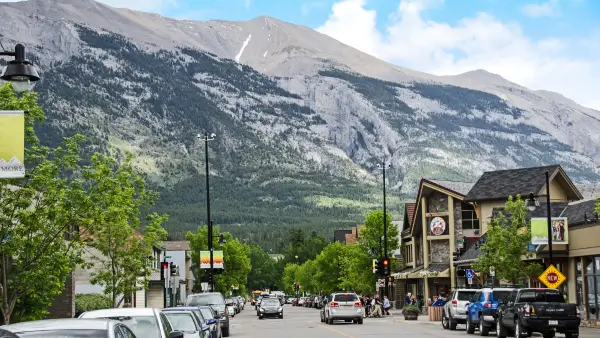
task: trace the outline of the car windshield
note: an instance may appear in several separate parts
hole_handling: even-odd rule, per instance
[[[338,294],[334,295],[334,301],[341,302],[351,302],[358,301],[358,296],[355,294]]]
[[[214,317],[214,315],[210,309],[206,308],[201,308],[200,310],[202,314],[202,316],[206,319],[213,319]]]
[[[476,292],[477,291],[459,291],[457,296],[457,300],[462,301],[471,301]]]
[[[519,302],[523,303],[530,302],[530,303],[537,302],[562,303],[565,303],[565,299],[560,293],[556,291],[546,290],[527,290],[522,292],[519,298]]]
[[[175,313],[165,312],[165,314],[172,326],[174,330],[189,332],[197,331],[196,325],[194,321],[191,313]]]
[[[230,306],[234,304],[234,301],[231,299],[225,299],[225,303]]]
[[[105,330],[72,329],[70,330],[49,330],[30,332],[23,332],[17,333],[18,337],[29,338],[63,338],[67,337],[72,338],[104,338],[108,336],[108,332]]]
[[[221,295],[219,294],[201,294],[197,295],[194,295],[189,297],[186,305],[190,306],[205,305],[215,305],[222,306],[224,305],[224,301]]]
[[[120,321],[129,327],[137,337],[160,338],[160,331],[157,320],[156,316],[117,316],[115,317],[106,317],[106,318]]]
[[[265,299],[261,304],[261,306],[279,306],[280,304],[280,302],[278,300],[274,299]]]

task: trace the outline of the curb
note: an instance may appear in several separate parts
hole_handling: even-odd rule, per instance
[[[409,320],[405,320],[399,319],[401,320],[396,320],[393,322],[398,323],[408,323],[432,325],[437,325],[441,326],[441,322],[433,321],[428,321],[420,320],[422,321],[416,320],[417,321]]]

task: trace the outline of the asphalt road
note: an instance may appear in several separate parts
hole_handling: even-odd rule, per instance
[[[457,331],[442,330],[440,323],[434,323],[422,320],[405,322],[401,316],[371,319],[366,317],[363,325],[341,322],[337,322],[333,325],[327,325],[320,322],[319,310],[306,308],[294,307],[290,305],[284,305],[284,319],[267,319],[259,320],[252,306],[247,304],[244,311],[234,317],[231,321],[231,338],[307,338],[337,338],[392,337],[398,336],[419,337],[461,337],[474,336],[465,334],[464,327],[459,325]],[[600,330],[582,328],[580,332],[580,338],[600,338]],[[490,337],[495,336],[494,332],[490,332]],[[564,337],[561,333],[555,337]]]

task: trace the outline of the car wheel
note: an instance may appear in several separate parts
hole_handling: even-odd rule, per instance
[[[501,318],[500,317],[496,319],[496,337],[499,338],[506,338],[507,334],[506,329],[502,324],[501,322]]]
[[[222,336],[225,337],[229,337],[230,335],[230,328],[228,327],[224,328],[223,328],[222,332]]]
[[[363,324],[363,318],[361,317],[359,318],[358,319],[358,324],[361,325]]]
[[[488,336],[489,334],[489,327],[485,325],[484,326],[484,322],[481,318],[481,315],[480,317],[479,328],[479,332],[480,336]]]
[[[449,329],[452,330],[456,330],[457,324],[458,323],[454,321],[451,316],[450,316],[448,320],[449,320]]]
[[[520,320],[517,319],[515,325],[514,337],[517,338],[524,338],[525,335],[523,335]]]
[[[443,311],[442,316],[442,326],[445,330],[449,329],[449,321],[446,315],[445,311]]]
[[[470,315],[468,315],[467,318],[466,329],[466,333],[469,334],[473,334],[475,330],[475,329],[472,323]]]

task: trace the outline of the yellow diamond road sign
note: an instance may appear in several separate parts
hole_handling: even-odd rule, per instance
[[[556,269],[554,265],[550,265],[538,278],[539,280],[549,288],[556,289],[564,282],[568,279],[557,269]]]

